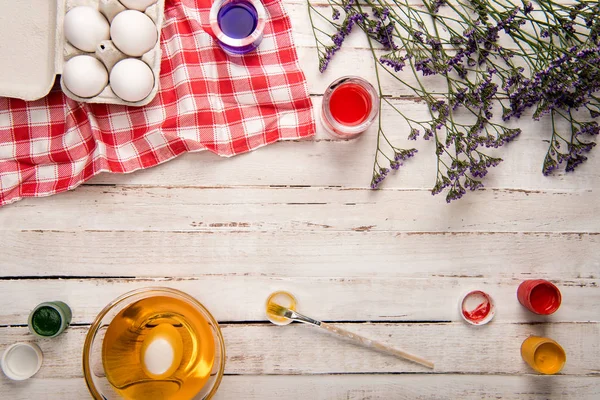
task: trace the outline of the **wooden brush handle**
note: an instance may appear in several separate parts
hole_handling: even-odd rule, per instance
[[[409,353],[402,350],[391,347],[379,342],[375,341],[369,339],[341,328],[329,324],[322,321],[320,327],[332,333],[351,340],[357,344],[361,345],[368,348],[373,348],[378,350],[401,358],[406,359],[432,369],[434,368],[434,363],[415,355]]]

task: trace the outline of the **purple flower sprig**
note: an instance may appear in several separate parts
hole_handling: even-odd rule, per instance
[[[596,121],[580,123],[574,120],[572,114],[561,116],[559,111],[551,111],[552,127],[553,131],[548,150],[543,163],[542,171],[545,176],[550,175],[557,170],[564,163],[566,172],[573,172],[579,166],[589,158],[584,154],[588,154],[596,145],[596,142],[590,142],[587,138],[600,135],[600,126]],[[566,138],[556,129],[556,120],[559,116],[570,120],[572,129],[571,135]]]
[[[489,150],[502,147],[519,137],[522,130],[508,126],[508,121],[532,115],[534,121],[551,118],[553,127],[548,151],[544,159],[542,171],[546,176],[562,167],[568,172],[573,171],[586,160],[600,131],[596,120],[600,115],[600,1],[576,0],[572,5],[559,5],[549,0],[541,0],[534,3],[529,0],[422,0],[423,6],[404,0],[328,0],[332,11],[329,18],[309,4],[309,8],[330,23],[334,31],[326,35],[328,42],[317,38],[317,33],[325,33],[313,25],[319,53],[320,69],[325,70],[352,30],[358,27],[369,40],[380,91],[382,87],[379,72],[384,71],[401,87],[409,91],[427,107],[428,117],[419,121],[394,106],[385,94],[380,92],[380,100],[391,106],[407,123],[407,140],[423,139],[431,142],[437,158],[437,175],[432,194],[446,193],[447,202],[459,199],[468,192],[480,189],[489,169],[500,164],[501,158],[490,155]],[[399,169],[403,161],[414,156],[416,149],[402,150],[385,136],[380,123],[371,187],[377,188],[393,170]],[[428,81],[438,76],[434,92]],[[440,78],[447,83],[440,93]],[[591,119],[585,119],[579,111],[586,111]],[[495,116],[498,109],[503,111]]]
[[[398,171],[404,162],[415,156],[418,150],[414,148],[408,149],[403,149],[393,146],[383,130],[380,127],[379,132],[379,137],[382,138],[389,147],[392,153],[390,156],[382,150],[382,143],[378,143],[378,147],[376,153],[373,168],[373,173],[370,187],[373,189],[377,189],[391,171]]]
[[[323,51],[319,58],[319,68],[320,72],[324,72],[327,68],[333,56],[341,49],[342,45],[346,38],[351,32],[356,23],[365,20],[366,15],[361,13],[355,13],[349,12],[346,16],[336,33],[332,34],[330,38],[333,44],[325,46]]]

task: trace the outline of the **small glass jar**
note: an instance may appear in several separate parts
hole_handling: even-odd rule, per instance
[[[211,8],[210,15],[210,25],[214,35],[221,48],[228,54],[233,56],[237,56],[245,54],[255,50],[261,43],[266,22],[266,10],[260,0],[215,0]]]
[[[366,131],[373,123],[377,117],[379,112],[379,97],[377,92],[373,86],[363,78],[352,76],[345,76],[333,82],[324,93],[321,117],[322,124],[329,133],[336,137],[344,139],[354,139]]]

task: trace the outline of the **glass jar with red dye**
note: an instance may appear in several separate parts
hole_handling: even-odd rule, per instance
[[[373,123],[377,117],[379,112],[379,97],[377,92],[373,86],[363,78],[351,76],[345,76],[333,82],[326,91],[323,98],[321,120],[324,127],[330,134],[343,139],[353,139],[365,132]]]

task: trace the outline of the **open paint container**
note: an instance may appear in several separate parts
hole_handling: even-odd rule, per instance
[[[566,362],[566,351],[556,341],[544,337],[530,336],[521,344],[521,355],[524,361],[528,363],[532,369],[542,374],[551,375],[559,373],[563,368]]]
[[[532,312],[541,315],[548,315],[552,314],[558,310],[562,301],[562,296],[558,287],[549,281],[539,279],[537,280],[527,280],[521,283],[518,289],[517,294],[518,299],[521,304]]]
[[[282,326],[291,324],[292,320],[287,318],[269,313],[268,309],[271,304],[275,304],[296,311],[297,302],[296,298],[290,293],[285,291],[278,291],[273,293],[268,297],[265,305],[266,315],[268,320],[274,324]]]
[[[263,5],[261,0],[214,0],[210,14],[210,27],[220,47],[228,54],[234,56],[239,56],[255,50],[261,43],[266,22],[267,13]]]
[[[35,307],[29,316],[28,323],[29,329],[32,334],[40,338],[53,338],[61,334],[70,324],[72,317],[72,312],[70,308],[66,303],[58,301],[42,303]]]
[[[160,34],[164,16],[164,0],[30,0],[10,2],[0,14],[0,51],[4,56],[0,64],[0,96],[29,100],[37,100],[46,96],[52,88],[57,75],[61,75],[61,88],[68,97],[80,102],[119,104],[133,106],[141,106],[151,102],[158,92],[161,59]]]
[[[480,290],[471,290],[462,296],[459,302],[459,312],[462,318],[468,323],[474,325],[484,325],[490,322],[495,317],[496,308],[492,297],[487,293]]]

